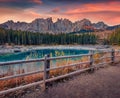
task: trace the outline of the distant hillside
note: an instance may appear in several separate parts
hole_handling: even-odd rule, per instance
[[[110,26],[106,29],[108,30],[112,30],[115,29],[120,28],[120,25],[116,25],[114,26]]]
[[[88,19],[84,19],[79,21],[74,22],[74,23],[67,19],[57,19],[57,21],[55,22],[52,21],[52,18],[42,19],[44,18],[38,18],[40,19],[36,19],[30,23],[20,22],[8,21],[2,24],[0,24],[0,27],[7,29],[19,30],[24,31],[36,32],[43,33],[67,33],[74,32],[72,33],[77,32],[77,33],[92,32],[99,31],[110,30],[120,27],[120,25],[114,26],[109,26],[103,22],[93,23],[89,20]]]

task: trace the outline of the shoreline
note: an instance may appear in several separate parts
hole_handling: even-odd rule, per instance
[[[47,45],[42,45],[38,46],[40,45],[37,45],[33,46],[35,45],[26,46],[22,46],[18,45],[14,46],[9,46],[3,45],[5,46],[1,45],[0,46],[0,55],[3,54],[11,53],[22,52],[34,50],[45,49],[75,49],[79,50],[77,49],[84,50],[99,50],[97,49],[102,50],[110,49],[111,47],[112,46],[102,45],[49,45],[51,46]]]

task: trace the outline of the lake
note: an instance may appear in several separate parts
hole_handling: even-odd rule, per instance
[[[72,49],[71,49],[35,49],[37,50],[32,50],[24,52],[15,53],[9,54],[0,55],[0,62],[6,62],[10,61],[23,60],[35,59],[42,58],[47,54],[50,54],[51,57],[62,56],[69,55],[73,55],[86,54],[90,51],[86,50]],[[24,64],[15,65],[1,66],[0,69],[0,74],[6,73],[9,72],[14,72],[15,75],[16,73],[17,75],[18,71],[24,70],[25,72],[29,72],[31,71],[43,69],[44,62],[38,62],[34,63],[30,63]],[[51,62],[52,64],[50,65],[55,66],[57,61],[55,60]],[[75,58],[78,59],[80,58]]]

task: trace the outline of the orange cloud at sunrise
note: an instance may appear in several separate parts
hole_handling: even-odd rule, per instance
[[[10,20],[19,21],[20,20],[21,21],[30,22],[36,18],[42,17],[41,16],[41,15],[34,12],[35,11],[29,10],[23,10],[19,12],[18,10],[20,9],[12,9],[6,8],[2,8],[1,7],[0,12],[3,11],[1,15],[0,14],[1,19],[0,22],[2,23],[8,20],[9,19]]]
[[[87,0],[85,1],[79,0],[75,1],[69,0],[62,0],[58,2],[55,0],[50,0],[52,1],[46,0],[25,0],[27,1],[21,0],[22,1],[16,0],[0,0],[0,23],[6,22],[7,20],[20,21],[30,22],[34,20],[36,18],[43,18],[52,17],[54,22],[57,18],[65,18],[69,19],[74,22],[75,21],[80,20],[84,18],[90,19],[93,22],[103,21],[109,25],[115,25],[120,24],[120,1],[118,0],[102,0],[99,2],[96,0],[91,1]],[[17,3],[14,3],[15,2]]]
[[[34,2],[38,4],[42,4],[42,1],[40,0],[32,0],[30,1]]]
[[[111,25],[120,24],[120,3],[117,2],[113,3],[112,2],[108,4],[108,6],[105,5],[107,4],[100,3],[102,4],[86,4],[81,6],[79,5],[75,7],[72,9],[71,10],[69,6],[68,9],[64,14],[70,18],[74,21],[78,19],[87,18],[93,21],[94,22],[100,21],[98,20],[104,21],[109,24]]]

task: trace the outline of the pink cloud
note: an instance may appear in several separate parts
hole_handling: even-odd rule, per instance
[[[54,13],[56,13],[60,11],[60,8],[56,7],[58,8],[55,8],[51,11]]]
[[[112,11],[120,11],[120,5],[119,7],[120,3],[120,2],[115,2],[117,3],[111,3],[107,4],[107,7],[106,4],[100,3],[102,4],[91,4],[77,5],[72,7],[72,8],[69,6],[67,6],[67,10],[68,9],[65,13],[66,14],[70,14],[68,15],[73,14],[77,14],[85,12],[90,12],[103,11],[107,11],[105,10]]]
[[[20,9],[16,9],[4,8],[0,8],[0,12],[3,12],[1,13],[0,14],[1,17],[0,22],[2,23],[8,20],[21,21],[31,22],[32,21],[36,18],[42,17],[40,16],[42,15],[38,14],[32,10],[30,9],[31,10],[27,10],[17,11]]]
[[[109,24],[111,25],[120,24],[120,2],[111,2],[107,4],[107,7],[106,4],[101,3],[99,4],[89,4],[79,5],[79,4],[75,6],[71,7],[72,6],[67,6],[66,9],[68,10],[63,13],[60,14],[62,14],[61,16],[63,15],[72,20],[73,21],[80,20],[84,18],[87,18],[93,21],[94,22],[100,21],[104,21]]]
[[[37,4],[42,4],[42,1],[40,0],[30,0],[33,2]]]
[[[61,6],[53,8],[53,7],[50,9],[46,8],[44,9],[48,9],[43,11],[41,10],[40,9],[40,14],[36,12],[39,12],[39,8],[32,9],[34,8],[23,9],[19,11],[18,10],[20,9],[4,8],[0,8],[0,14],[1,18],[0,21],[1,23],[7,21],[9,19],[11,19],[15,21],[23,21],[30,22],[36,18],[42,18],[53,17],[54,22],[57,18],[67,18],[73,21],[80,20],[84,18],[88,18],[89,19],[93,22],[103,21],[110,25],[120,24],[120,2],[108,2],[110,3],[87,4],[79,5],[81,4],[75,4],[67,6]],[[41,0],[30,0],[30,2],[33,2],[38,4],[42,4]],[[14,1],[12,0],[0,0],[0,2],[3,1]],[[48,10],[50,11],[53,13],[48,13]],[[111,0],[113,1],[115,0]],[[66,10],[63,10],[64,9]]]

